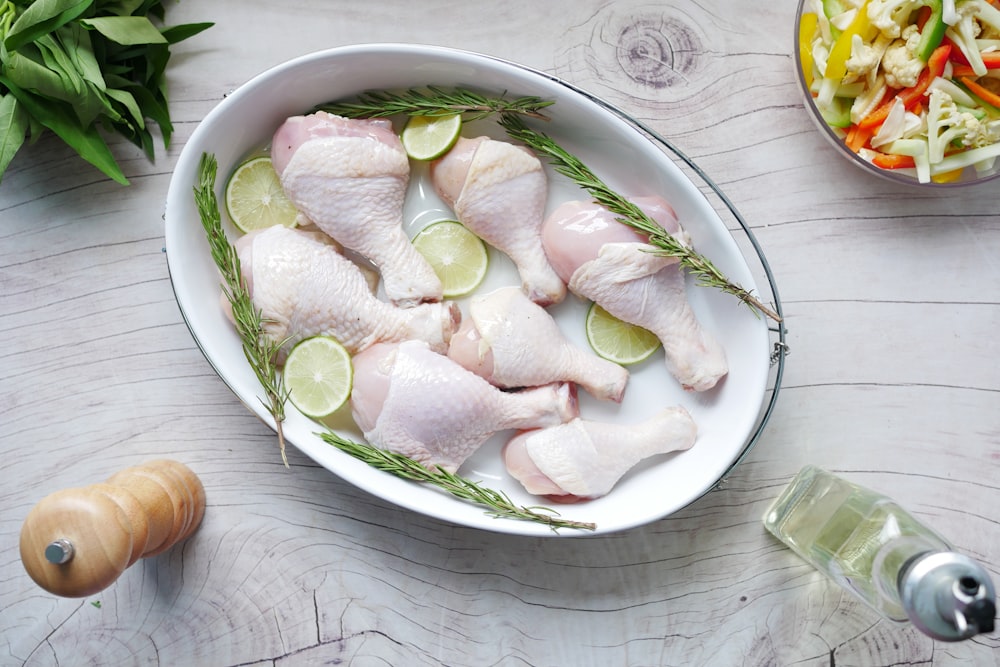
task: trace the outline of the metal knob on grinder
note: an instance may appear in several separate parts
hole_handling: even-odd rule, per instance
[[[186,466],[176,461],[162,459],[121,470],[103,483],[58,491],[42,499],[27,515],[20,534],[20,556],[26,571],[37,584],[51,593],[66,597],[84,597],[109,587],[125,570],[139,559],[159,554],[193,534],[200,524],[205,510],[205,490],[198,477]]]

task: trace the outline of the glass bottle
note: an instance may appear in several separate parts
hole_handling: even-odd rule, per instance
[[[955,551],[945,539],[923,524],[889,498],[813,466],[805,466],[763,516],[765,527],[801,557],[865,602],[884,617],[899,622],[909,621],[928,636],[945,641],[956,641],[994,630],[995,591],[988,573],[979,563]]]

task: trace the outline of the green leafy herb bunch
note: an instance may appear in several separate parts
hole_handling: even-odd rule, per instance
[[[149,122],[158,125],[165,147],[169,145],[172,128],[167,102],[165,74],[171,45],[197,34],[214,24],[202,22],[163,28],[164,6],[160,0],[0,0],[0,179],[24,141],[34,142],[47,130],[58,136],[82,157],[118,183],[129,183],[104,140],[104,133],[118,133],[141,148],[151,161],[154,157],[154,141]]]

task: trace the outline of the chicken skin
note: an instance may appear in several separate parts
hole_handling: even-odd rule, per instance
[[[677,259],[656,254],[644,238],[617,220],[615,214],[594,202],[575,201],[562,204],[551,213],[543,225],[542,236],[544,248],[552,264],[574,294],[594,301],[617,318],[647,329],[657,336],[663,344],[668,370],[686,390],[703,391],[710,389],[728,373],[728,365],[723,347],[699,322],[687,299],[684,274]],[[638,198],[634,201],[650,217],[681,242],[688,242],[670,205],[660,198]]]
[[[407,341],[396,344],[377,344],[353,358],[355,379],[350,402],[353,418],[370,444],[407,456],[430,468],[434,467],[453,472],[494,433],[507,429],[522,429],[558,425],[579,415],[572,384],[555,384],[514,392],[502,391],[419,341]]]
[[[322,232],[307,232],[276,226],[246,234],[235,242],[243,276],[248,287],[254,306],[260,310],[265,334],[275,341],[285,341],[281,348],[286,352],[298,341],[313,335],[324,334],[334,336],[352,355],[378,342],[392,342],[415,338],[423,341],[443,354],[462,317],[454,302],[423,304],[408,309],[398,308],[375,297],[362,269],[337,251],[337,247]]]
[[[518,434],[503,447],[503,457],[508,472],[532,494],[561,497],[563,501],[595,498],[607,494],[621,478],[639,462],[651,456],[690,448],[697,438],[697,427],[684,407],[669,407],[640,424],[611,424],[577,418],[565,424]]]
[[[566,339],[553,318],[545,309],[533,302],[518,287],[505,287],[472,299],[461,327],[451,339],[447,356],[497,386],[507,388],[538,386],[558,381],[573,381],[597,398],[621,402],[629,374],[624,368],[580,348]]]
[[[352,120],[320,111],[313,114],[288,118],[277,130],[272,141],[272,161],[287,195],[299,210],[321,229],[344,246],[371,261],[380,270],[386,295],[395,304],[408,307],[424,301],[436,301],[442,298],[442,286],[432,268],[413,247],[403,228],[403,208],[409,176],[409,161],[400,141],[388,120]]]
[[[431,177],[436,191],[454,211],[458,220],[479,237],[508,256],[517,267],[525,294],[533,301],[543,306],[560,302],[565,297],[566,286],[551,266],[541,246],[540,231],[544,217],[548,187],[546,175],[539,159],[526,148],[484,137],[460,138],[445,156],[431,164]]]

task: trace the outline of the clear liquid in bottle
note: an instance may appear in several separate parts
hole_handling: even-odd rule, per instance
[[[954,552],[947,541],[886,496],[855,484],[813,466],[805,466],[764,515],[765,527],[806,561],[861,599],[884,617],[899,622],[912,621],[924,632],[939,639],[952,641],[993,630],[995,593],[987,572],[974,561]]]

